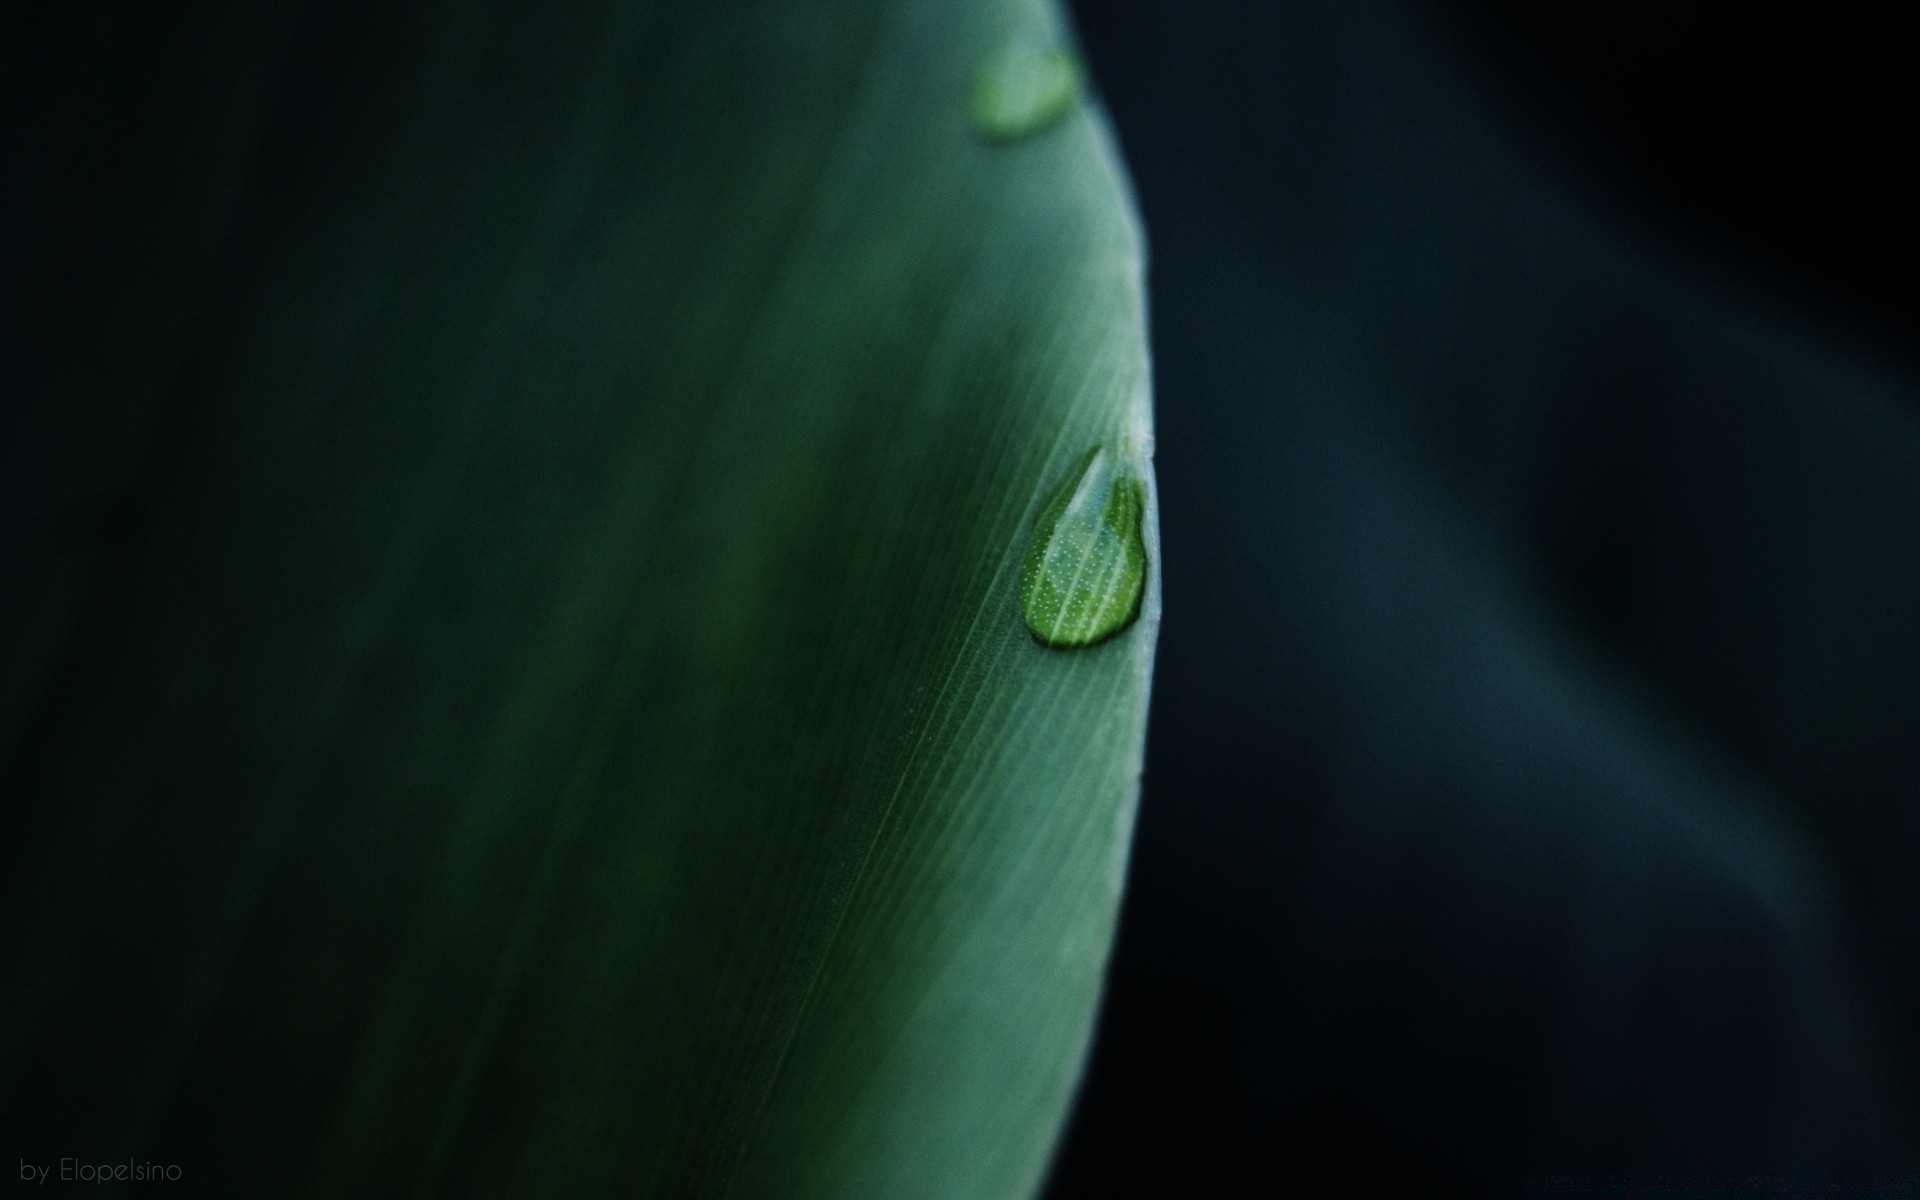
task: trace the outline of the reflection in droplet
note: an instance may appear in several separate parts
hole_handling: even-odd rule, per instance
[[[970,108],[973,125],[979,136],[996,141],[1014,140],[1040,132],[1063,118],[1077,102],[1085,80],[1079,60],[1069,52],[1054,46],[1016,39],[985,55],[975,70]]]
[[[1124,630],[1139,614],[1148,565],[1141,532],[1146,497],[1140,480],[1116,454],[1096,446],[1071,471],[1040,513],[1025,558],[1019,594],[1024,618],[1035,639],[1048,646],[1065,649],[1094,645]]]

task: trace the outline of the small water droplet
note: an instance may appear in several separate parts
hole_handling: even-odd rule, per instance
[[[979,135],[990,140],[1005,141],[1026,137],[1052,126],[1071,111],[1084,86],[1084,72],[1078,59],[1070,52],[1055,46],[1028,40],[1014,40],[987,54],[979,63],[974,74],[970,111],[974,128]]]
[[[1139,478],[1108,449],[1096,446],[1079,461],[1041,511],[1026,553],[1019,594],[1025,621],[1036,640],[1054,648],[1075,648],[1096,644],[1126,629],[1139,615],[1148,564],[1141,532],[1146,497]]]

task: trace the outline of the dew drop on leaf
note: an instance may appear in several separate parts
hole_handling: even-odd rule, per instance
[[[1040,512],[1025,557],[1019,593],[1024,619],[1035,639],[1050,647],[1068,649],[1094,645],[1124,630],[1139,615],[1147,568],[1141,525],[1146,501],[1140,479],[1106,447],[1096,447],[1081,458]]]
[[[974,74],[970,111],[975,132],[988,140],[1009,141],[1036,134],[1054,124],[1070,112],[1080,96],[1085,76],[1079,61],[1072,53],[1051,45],[1016,39],[987,54],[979,63]]]

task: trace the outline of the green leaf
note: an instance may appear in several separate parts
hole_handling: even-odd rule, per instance
[[[8,636],[0,665],[4,902],[0,909],[0,1123],[24,1163],[117,1162],[216,1193],[263,1195],[1025,1196],[1036,1188],[1080,1069],[1109,949],[1137,789],[1159,587],[1149,571],[1141,620],[1095,648],[1051,651],[1028,635],[1017,594],[1024,551],[1050,490],[1095,445],[1149,445],[1139,232],[1110,136],[1089,104],[1014,143],[975,137],[968,105],[980,57],[1009,42],[1066,45],[1053,7],[1006,0],[320,6],[258,3],[48,14],[13,43],[19,88],[51,96],[6,118],[45,158],[17,202],[28,228],[5,438]],[[1157,562],[1152,480],[1141,464],[1145,550]]]

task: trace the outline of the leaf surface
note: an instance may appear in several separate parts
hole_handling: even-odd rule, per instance
[[[1025,1196],[1037,1185],[1080,1068],[1111,938],[1137,788],[1159,591],[1152,569],[1141,620],[1101,646],[1063,653],[1029,637],[1017,599],[1025,544],[1051,486],[1095,444],[1150,445],[1139,232],[1112,142],[1090,103],[1028,139],[993,143],[968,127],[974,63],[1010,38],[1066,39],[1053,8],[1008,0],[612,3],[243,6],[44,17],[16,42],[17,86],[81,98],[69,107],[13,108],[9,128],[45,155],[16,204],[34,231],[10,307],[6,612],[21,617],[0,661],[4,890],[0,935],[0,1123],[34,1156],[178,1165],[190,1183],[263,1195]],[[1148,563],[1158,561],[1150,471],[1144,478]]]

